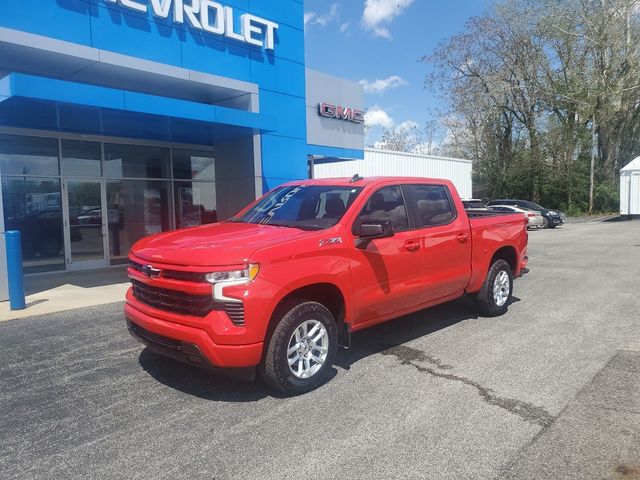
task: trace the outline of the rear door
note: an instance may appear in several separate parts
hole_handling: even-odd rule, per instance
[[[420,269],[422,254],[420,237],[416,231],[411,229],[410,221],[403,194],[398,185],[383,187],[372,193],[353,223],[380,222],[390,221],[393,225],[395,233],[393,237],[372,240],[365,248],[356,248],[352,272],[355,312],[354,325],[386,315],[420,304],[422,299],[422,282]]]
[[[464,212],[458,212],[447,185],[429,184],[415,184],[402,186],[416,225],[415,236],[419,238],[422,245],[421,264],[420,268],[423,286],[421,299],[423,303],[460,293],[464,290],[471,276],[471,242],[469,222]]]

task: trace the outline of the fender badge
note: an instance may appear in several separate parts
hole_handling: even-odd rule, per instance
[[[318,242],[320,247],[334,245],[338,244],[342,244],[342,238],[340,237],[331,237],[333,238],[322,239]]]

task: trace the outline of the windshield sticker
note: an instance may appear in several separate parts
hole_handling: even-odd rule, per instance
[[[260,222],[260,224],[268,224],[274,216],[279,209],[291,198],[297,193],[302,190],[303,186],[298,186],[283,196],[283,198],[277,203],[266,213],[264,218]]]

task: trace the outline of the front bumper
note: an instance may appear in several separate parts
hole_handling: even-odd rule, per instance
[[[208,333],[203,329],[173,322],[152,316],[136,308],[132,303],[130,295],[124,310],[129,330],[134,337],[157,352],[187,363],[207,368],[239,368],[254,367],[260,363],[263,349],[263,342],[234,345],[224,345],[216,344]]]
[[[560,216],[549,216],[548,219],[550,225],[556,226],[564,224],[564,218]]]

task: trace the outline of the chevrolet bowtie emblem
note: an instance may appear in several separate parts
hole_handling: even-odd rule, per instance
[[[153,267],[154,266],[148,265],[143,265],[141,268],[141,272],[148,277],[157,277],[161,274],[161,270]]]

